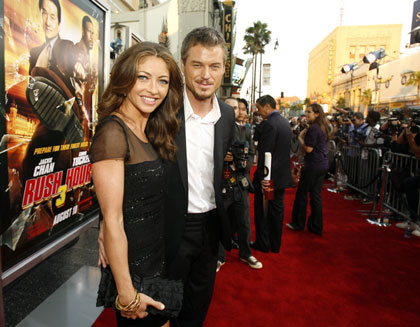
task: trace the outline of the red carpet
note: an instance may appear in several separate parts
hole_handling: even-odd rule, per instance
[[[385,327],[392,326],[405,327],[420,326],[420,238],[413,236],[409,239],[403,238],[404,231],[393,227],[380,227],[368,224],[358,209],[368,210],[370,206],[361,204],[357,201],[345,201],[342,194],[334,194],[323,190],[324,234],[322,238],[306,231],[294,232],[285,227],[283,233],[282,247],[279,254],[265,254],[257,251],[253,253],[264,265],[262,270],[254,270],[238,259],[238,249],[227,254],[227,262],[217,274],[216,285],[211,306],[204,327],[234,327],[238,326],[251,327],[303,326],[318,327],[332,326],[367,327],[378,326]],[[98,318],[93,327],[115,326],[114,314],[106,309]],[[285,222],[290,221],[295,189],[289,189],[285,196]]]

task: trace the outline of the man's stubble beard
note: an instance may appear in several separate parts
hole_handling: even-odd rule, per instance
[[[196,99],[200,101],[204,101],[209,99],[213,97],[214,93],[213,93],[209,95],[203,96],[199,94],[192,88],[187,84],[186,83],[186,88],[191,92]]]

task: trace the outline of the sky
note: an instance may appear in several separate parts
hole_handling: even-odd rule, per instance
[[[296,0],[292,1],[272,0],[235,0],[235,6],[237,11],[236,22],[236,39],[233,53],[243,59],[250,58],[250,55],[244,55],[242,49],[245,44],[243,40],[246,28],[259,20],[268,25],[268,30],[271,30],[271,43],[266,46],[266,53],[263,57],[263,63],[271,63],[271,86],[262,88],[263,94],[270,94],[275,97],[279,97],[282,90],[285,97],[296,96],[303,100],[306,96],[307,74],[309,53],[340,24],[340,7],[343,7],[342,26],[388,24],[403,24],[401,39],[401,51],[404,51],[405,44],[409,43],[414,0]],[[246,89],[251,83],[251,69],[243,85],[241,97],[245,97]],[[277,38],[279,45],[278,50],[274,52],[274,43]],[[259,71],[257,71],[257,81],[259,78]]]

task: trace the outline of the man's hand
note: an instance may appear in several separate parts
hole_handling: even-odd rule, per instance
[[[99,232],[98,236],[99,252],[98,266],[102,266],[103,268],[107,268],[106,267],[109,263],[106,253],[104,245],[104,232],[103,221],[101,221],[100,224]]]
[[[261,183],[262,191],[264,191],[268,188],[270,187],[270,181],[268,180],[263,180],[265,179],[261,180]]]

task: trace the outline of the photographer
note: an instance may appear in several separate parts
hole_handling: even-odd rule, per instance
[[[379,155],[382,156],[381,146],[383,146],[384,142],[383,134],[379,130],[380,126],[378,122],[380,118],[380,113],[376,111],[369,111],[366,120],[367,127],[365,131],[365,134],[360,136],[359,144],[362,146],[361,154],[360,169],[361,175],[368,170],[368,164],[373,161],[373,159],[376,154],[366,148],[379,148]],[[362,204],[367,204],[372,203],[373,194],[369,194],[369,195],[361,200]],[[363,184],[366,184],[370,182],[369,180],[363,180]]]
[[[339,112],[333,114],[332,125],[333,123],[333,129],[332,133],[331,138],[335,140],[337,144],[348,144],[349,138],[349,132],[352,125],[352,117],[353,113],[351,112],[350,108],[338,108],[333,106],[334,111],[335,110]]]
[[[360,179],[359,172],[361,171],[360,162],[361,148],[361,144],[365,139],[368,126],[364,121],[363,113],[359,112],[354,113],[350,123],[349,132],[349,143],[350,147],[347,151],[347,157],[345,160],[347,164],[345,168],[348,175],[349,183],[351,185],[358,187],[360,183]],[[352,188],[348,191],[352,194],[348,195],[344,195],[344,199],[349,200],[361,199],[361,194]]]
[[[396,145],[397,138],[401,133],[409,124],[409,108],[397,108],[392,110],[391,115],[380,128],[380,132],[384,133],[384,134],[389,136],[395,142],[392,144],[386,144],[390,147],[392,146],[391,150],[394,152],[407,151],[402,149],[403,147]]]
[[[367,123],[365,123],[363,113],[359,112],[355,112],[353,116],[352,124],[350,125],[349,132],[350,139],[349,144],[356,147],[360,147],[365,139],[366,138],[367,128],[369,127]]]
[[[396,224],[396,227],[406,229],[406,238],[411,235],[420,236],[420,226],[418,214],[419,199],[420,177],[416,171],[414,176],[411,175],[403,177],[402,184],[403,189],[402,190],[406,196],[410,217],[409,221]],[[394,137],[393,147],[403,153],[412,155],[420,160],[420,113],[416,111],[412,111],[410,121],[407,126],[400,134],[398,138]],[[404,169],[408,172],[408,167]]]
[[[238,100],[234,98],[228,98],[224,101],[229,105],[232,106],[235,112],[236,123],[234,129],[234,135],[232,141],[232,145],[225,158],[224,181],[223,193],[225,197],[224,203],[226,211],[230,214],[231,220],[231,232],[237,232],[238,236],[239,252],[240,259],[248,264],[251,268],[258,269],[262,268],[262,263],[252,255],[249,243],[251,234],[249,209],[250,207],[248,193],[252,185],[249,173],[252,166],[255,152],[251,136],[251,130],[242,124],[244,119],[247,115],[243,106],[240,110]],[[217,272],[225,261],[225,253],[223,248],[220,244],[219,255],[219,260],[217,266]]]

